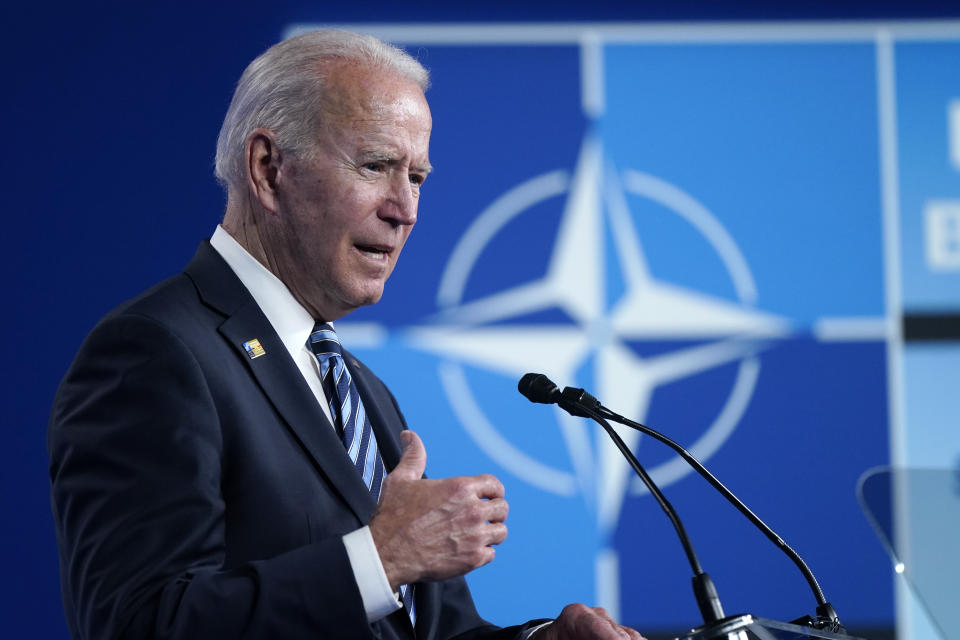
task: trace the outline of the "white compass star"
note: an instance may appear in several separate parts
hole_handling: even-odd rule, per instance
[[[623,189],[613,168],[605,168],[602,148],[596,137],[586,137],[568,195],[545,277],[477,300],[451,306],[439,314],[432,325],[411,328],[405,335],[412,346],[442,356],[445,360],[465,364],[516,379],[534,367],[563,384],[574,379],[577,369],[593,354],[597,394],[610,406],[642,420],[654,388],[664,383],[747,357],[762,349],[766,340],[789,333],[788,321],[739,304],[657,280],[650,274],[638,236],[634,231]],[[561,428],[581,492],[596,506],[600,530],[608,531],[616,521],[627,486],[629,468],[603,432],[597,432],[596,459],[591,453],[589,432],[584,422],[561,415]],[[609,311],[605,298],[604,217],[607,211],[627,292]],[[625,344],[629,340],[669,339],[707,340],[711,342],[653,357],[640,358]],[[502,322],[551,308],[561,308],[574,322],[568,325],[506,324]],[[638,443],[638,433],[626,429],[620,434],[632,448]]]

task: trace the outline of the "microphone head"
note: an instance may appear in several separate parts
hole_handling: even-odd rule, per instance
[[[534,403],[553,404],[557,403],[561,397],[561,391],[545,374],[527,373],[520,380],[518,384],[518,390],[529,400]]]

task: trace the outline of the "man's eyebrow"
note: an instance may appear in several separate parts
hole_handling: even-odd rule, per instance
[[[393,165],[400,164],[400,159],[390,153],[379,151],[372,150],[360,155],[363,162],[376,161],[382,162]],[[410,166],[411,170],[428,174],[433,171],[433,167],[429,162],[424,165],[413,164]]]

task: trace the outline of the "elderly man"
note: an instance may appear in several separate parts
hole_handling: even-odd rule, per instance
[[[57,393],[49,433],[53,503],[60,549],[64,604],[71,633],[78,638],[639,638],[637,632],[618,626],[601,610],[572,604],[556,619],[499,630],[478,617],[462,575],[494,559],[494,546],[506,538],[507,505],[501,483],[491,475],[423,480],[426,452],[382,382],[341,347],[331,323],[362,305],[376,303],[416,220],[420,189],[431,170],[427,152],[432,120],[424,94],[427,72],[410,56],[371,37],[326,30],[283,41],[255,60],[243,74],[220,132],[215,169],[229,196],[223,221],[183,272],[112,312],[90,333]]]

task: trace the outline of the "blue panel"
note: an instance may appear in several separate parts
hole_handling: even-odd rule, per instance
[[[760,308],[806,323],[822,315],[882,315],[884,308],[874,49],[868,44],[763,44],[700,46],[607,46],[606,51],[607,112],[602,122],[605,143],[618,169],[648,172],[687,192],[721,220],[754,270]],[[700,287],[717,295],[730,295],[729,285],[707,275],[715,264],[690,264],[709,252],[675,250],[690,244],[668,228],[670,234],[649,244],[650,258],[664,278]],[[655,214],[636,211],[645,224],[664,225]]]
[[[954,42],[900,43],[895,47],[900,185],[901,240],[903,283],[903,306],[908,311],[960,310],[960,155],[951,163],[951,153],[960,154],[960,149],[951,149],[948,121],[951,102],[960,99],[960,44]],[[954,146],[960,146],[960,114],[952,134],[958,136]],[[931,231],[938,239],[928,238]],[[939,252],[949,254],[938,259]]]
[[[960,346],[956,343],[943,344],[912,344],[907,346],[904,355],[905,401],[906,421],[909,427],[905,457],[905,461],[908,466],[919,468],[960,468],[960,380]]]

